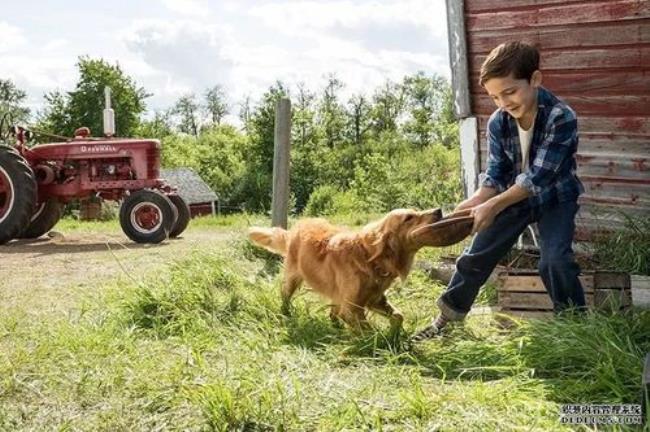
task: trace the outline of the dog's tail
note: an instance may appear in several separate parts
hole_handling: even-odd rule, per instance
[[[249,239],[256,244],[269,251],[279,255],[286,256],[287,250],[287,231],[281,228],[276,227],[270,228],[250,227],[248,233]]]

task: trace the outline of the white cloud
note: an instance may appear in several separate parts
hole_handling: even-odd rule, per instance
[[[27,44],[27,39],[24,35],[23,29],[20,28],[3,21],[0,21],[0,53],[7,52],[17,49],[21,48]]]
[[[139,20],[121,35],[127,46],[142,63],[141,70],[159,86],[156,90],[157,97],[170,103],[181,95],[192,91],[200,93],[206,88],[216,84],[229,85],[231,81],[231,72],[235,61],[227,56],[225,48],[226,36],[218,31],[217,27],[192,21]]]
[[[233,105],[247,95],[258,98],[278,79],[291,86],[302,82],[311,90],[320,90],[325,83],[327,73],[335,73],[345,84],[343,96],[359,92],[370,92],[387,79],[399,80],[405,75],[421,70],[449,76],[444,2],[440,0],[345,0],[323,1],[293,0],[160,0],[158,8],[126,0],[113,0],[110,6],[115,13],[103,14],[90,5],[86,13],[99,16],[90,26],[60,28],[54,24],[42,26],[43,20],[35,16],[65,16],[67,8],[46,3],[33,4],[25,0],[32,12],[19,21],[11,6],[0,25],[0,77],[9,77],[30,94],[30,104],[42,103],[42,93],[56,89],[71,90],[77,79],[76,60],[80,54],[117,63],[153,96],[146,101],[149,108],[157,110],[169,108],[183,93],[193,92],[200,96],[207,87],[217,84],[224,86]]]
[[[397,23],[426,28],[433,34],[444,34],[445,17],[444,12],[444,5],[441,1],[421,0],[373,1],[365,2],[343,0],[326,2],[308,1],[295,1],[271,2],[252,7],[249,12],[267,25],[287,33],[298,34],[309,29],[356,28],[372,23],[388,26]]]
[[[209,14],[210,10],[206,2],[195,0],[163,0],[164,6],[175,13],[179,13],[183,15],[193,16],[204,17]]]

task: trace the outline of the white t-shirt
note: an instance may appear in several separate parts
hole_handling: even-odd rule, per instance
[[[522,161],[522,165],[521,169],[523,173],[528,169],[529,163],[529,153],[530,147],[532,140],[534,128],[534,121],[531,125],[528,130],[524,130],[517,120],[517,125],[520,143],[521,149]]]

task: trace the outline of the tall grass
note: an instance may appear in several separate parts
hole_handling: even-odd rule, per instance
[[[620,229],[613,231],[606,231],[595,235],[591,247],[591,251],[596,262],[603,268],[607,268],[617,271],[650,276],[650,217],[644,216],[634,217],[621,212],[624,222]]]
[[[558,403],[639,403],[641,360],[650,347],[650,311],[624,315],[591,314],[545,321],[517,322],[511,330],[502,328],[489,316],[470,317],[464,325],[454,327],[446,338],[412,346],[405,335],[393,338],[385,318],[371,316],[375,330],[358,336],[330,324],[324,302],[308,291],[297,296],[291,316],[281,315],[279,298],[280,268],[269,264],[270,257],[257,254],[241,239],[217,252],[202,251],[178,260],[164,273],[138,283],[125,281],[107,286],[108,294],[76,315],[57,321],[33,321],[17,313],[0,317],[0,430],[297,430],[566,430],[559,422]],[[388,295],[405,314],[407,334],[426,323],[434,312],[434,300],[443,287],[430,281],[423,272],[416,270],[406,282],[399,284]]]

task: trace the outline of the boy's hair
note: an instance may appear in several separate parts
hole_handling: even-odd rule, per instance
[[[479,82],[482,87],[488,79],[508,77],[512,72],[514,79],[525,79],[530,81],[533,72],[539,69],[539,52],[536,47],[519,41],[503,43],[493,49],[483,63],[481,67]]]

